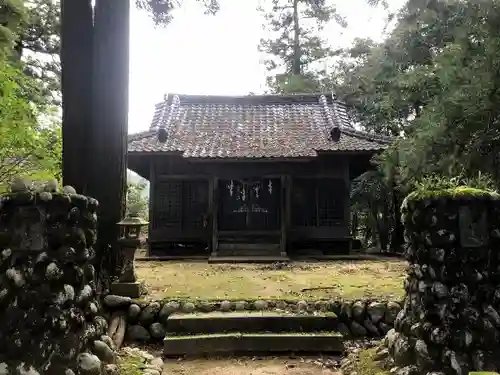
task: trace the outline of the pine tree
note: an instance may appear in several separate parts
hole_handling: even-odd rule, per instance
[[[60,46],[60,7],[59,0],[25,0],[24,5],[26,16],[22,31],[19,35],[15,47],[18,59],[24,60],[25,74],[34,78],[44,90],[44,96],[49,104],[60,105],[60,81],[61,69],[59,56]]]
[[[270,90],[275,93],[313,92],[320,91],[326,74],[325,69],[320,66],[323,61],[335,53],[319,35],[326,23],[332,20],[337,21],[340,25],[345,26],[345,21],[337,12],[335,7],[328,4],[326,0],[272,0],[272,6],[269,11],[261,10],[264,14],[268,27],[274,35],[270,38],[261,40],[260,50],[268,56],[265,63],[270,75],[267,80]]]

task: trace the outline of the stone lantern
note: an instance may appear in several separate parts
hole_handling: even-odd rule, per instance
[[[140,244],[140,233],[142,228],[149,223],[135,213],[131,213],[117,224],[120,228],[120,237],[118,241],[123,259],[123,265],[121,274],[118,281],[111,284],[111,289],[114,294],[131,297],[132,298],[138,298],[146,292],[144,285],[136,280],[137,278],[135,268],[135,254]]]
[[[120,240],[126,240],[131,243],[136,242],[136,247],[141,243],[139,238],[141,230],[143,227],[149,224],[149,222],[136,215],[131,214],[121,220],[118,224],[120,228]]]

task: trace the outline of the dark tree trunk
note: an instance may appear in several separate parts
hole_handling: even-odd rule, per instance
[[[351,215],[351,237],[354,239],[356,239],[358,235],[359,231],[359,223],[358,214],[357,212],[353,212]]]
[[[126,179],[126,165],[128,117],[129,48],[129,34],[130,0],[97,0],[95,7],[94,30],[94,87],[93,122],[96,130],[93,141],[95,148],[93,152],[94,159],[92,167],[94,173],[89,189],[100,202],[99,245],[98,262],[100,257],[104,256],[109,247],[113,246],[111,258],[115,259],[116,249],[113,245],[117,242],[118,232],[117,223],[123,216],[125,209]],[[113,268],[112,264],[107,264],[105,268]]]
[[[88,179],[89,161],[88,157],[92,152],[89,147],[91,143],[92,121],[92,71],[93,15],[91,0],[61,0],[61,49],[63,112],[62,128],[63,144],[63,182],[67,185],[71,185],[80,193],[86,193],[86,184]]]
[[[292,70],[292,74],[296,75],[300,75],[302,71],[301,60],[300,32],[300,27],[299,10],[298,8],[299,4],[299,0],[293,0],[293,15],[294,37],[294,53]]]
[[[391,246],[393,251],[399,253],[403,252],[404,238],[404,226],[401,219],[401,202],[399,198],[399,194],[395,185],[393,188],[393,196],[394,216],[395,224],[392,241],[391,242]]]
[[[396,150],[395,159],[395,165],[390,172],[391,176],[389,180],[389,187],[392,191],[392,203],[394,215],[394,229],[392,234],[391,243],[391,248],[393,252],[401,253],[404,242],[404,228],[403,224],[401,220],[401,200],[399,199],[401,194],[398,190],[397,181],[397,173],[399,166],[399,156]]]

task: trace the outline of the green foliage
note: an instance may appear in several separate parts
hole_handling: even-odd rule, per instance
[[[59,58],[60,44],[60,0],[25,0],[26,16],[22,26],[22,31],[17,40],[16,50],[18,59],[23,58],[25,73],[36,80],[39,86],[43,91],[43,98],[49,103],[56,106],[60,105],[61,75],[61,66]]]
[[[432,69],[439,91],[422,110],[422,115],[413,124],[414,130],[412,136],[402,144],[403,150],[408,151],[404,165],[404,173],[418,177],[423,174],[433,172],[452,176],[458,174],[471,176],[480,171],[491,175],[497,185],[500,180],[497,142],[500,128],[498,105],[500,98],[500,46],[498,36],[500,32],[500,1],[489,1],[480,6],[472,3],[465,3],[459,8],[462,26],[444,48],[432,59],[433,65]]]
[[[475,177],[458,176],[450,178],[443,176],[434,174],[426,176],[414,184],[414,190],[416,191],[444,190],[455,189],[465,186],[475,189],[489,191],[493,191],[495,188],[494,182],[490,176],[479,172]]]
[[[396,19],[395,28],[382,43],[378,43],[368,40],[358,40],[352,47],[343,52],[332,79],[340,96],[354,108],[353,114],[366,130],[404,136],[389,153],[398,152],[398,178],[403,190],[410,191],[414,183],[430,173],[451,177],[459,175],[472,178],[480,171],[491,176],[497,187],[500,181],[499,134],[498,103],[500,99],[500,0],[489,0],[480,2],[421,0],[408,0]],[[381,165],[391,166],[391,155],[380,158]]]
[[[147,186],[145,182],[142,181],[138,183],[128,183],[127,187],[126,204],[126,213],[127,215],[132,213],[136,214],[145,219],[147,219],[149,214],[148,207],[149,202],[145,192]]]
[[[266,67],[270,74],[267,80],[270,90],[275,93],[292,93],[319,92],[326,85],[327,79],[325,70],[321,68],[321,63],[336,53],[326,46],[326,42],[320,36],[324,26],[327,22],[334,20],[345,27],[345,20],[339,15],[334,6],[323,0],[271,0],[270,9],[261,9],[267,22],[266,27],[271,30],[272,34],[270,38],[260,40],[260,50],[268,56],[265,61]]]
[[[387,179],[382,172],[376,170],[372,171],[367,171],[352,181],[350,194],[352,211],[356,213],[356,223],[361,231],[364,235],[364,243],[365,247],[370,247],[374,246],[383,251],[389,250],[390,242],[390,231],[392,224],[391,207],[389,203],[393,193],[387,183]]]
[[[495,190],[494,183],[490,176],[479,173],[476,177],[466,177],[460,176],[449,178],[438,175],[432,175],[426,176],[416,183],[412,192],[407,196],[406,200],[425,199],[431,198],[469,196],[473,197],[484,196],[488,196],[499,198],[500,196]]]
[[[40,104],[45,102],[43,98],[45,94],[38,81],[26,74],[26,65],[16,58],[14,41],[23,32],[22,28],[26,9],[23,7],[24,3],[12,1],[0,8],[0,17],[10,22],[3,22],[3,35],[9,34],[14,37],[10,42],[3,45],[4,54],[0,54],[0,189],[5,189],[15,176],[29,177],[34,179],[60,178],[61,154],[61,133],[59,124],[54,119],[48,107]]]
[[[0,54],[4,54],[11,51],[10,50],[17,36],[21,22],[24,18],[25,14],[25,9],[22,0],[4,0],[0,5]]]
[[[415,196],[430,191],[446,194],[476,194],[482,191],[496,191],[500,185],[500,113],[498,105],[500,98],[500,0],[489,0],[477,2],[425,0],[408,0],[394,19],[395,27],[380,44],[370,40],[357,40],[352,47],[342,52],[332,79],[337,94],[351,105],[353,117],[368,131],[400,136],[399,140],[375,160],[379,172],[385,177],[387,190],[395,186],[392,196],[397,204],[401,197],[414,192]],[[381,190],[366,182],[366,187],[374,196],[372,200],[376,202]],[[394,210],[392,222],[397,223],[398,211]]]
[[[35,179],[59,177],[60,170],[61,132],[57,123],[42,125],[39,119],[41,114],[38,108],[28,101],[26,97],[33,97],[38,95],[38,88],[33,80],[25,76],[22,70],[9,60],[0,60],[0,112],[0,186],[6,186],[15,177],[19,175]]]
[[[135,3],[138,8],[149,12],[153,19],[156,25],[164,26],[169,24],[173,18],[172,12],[183,5],[187,1],[177,0],[136,0]],[[201,3],[205,8],[207,14],[215,15],[219,11],[220,5],[218,0],[196,0],[196,2]]]
[[[61,66],[59,57],[60,45],[60,30],[61,26],[60,11],[60,0],[7,0],[6,10],[0,8],[0,25],[3,25],[2,19],[7,17],[16,19],[20,27],[17,33],[3,32],[4,28],[0,26],[0,47],[4,39],[16,43],[15,50],[16,57],[23,60],[25,73],[37,80],[38,84],[43,91],[43,96],[39,97],[45,99],[48,104],[59,106],[61,98]],[[183,1],[173,0],[135,0],[135,5],[140,9],[148,11],[157,25],[167,25],[172,19],[172,11],[182,5]],[[204,5],[208,14],[215,14],[219,9],[219,4],[217,0],[196,0]],[[9,26],[6,31],[14,29]]]

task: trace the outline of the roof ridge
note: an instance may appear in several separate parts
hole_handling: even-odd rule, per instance
[[[325,95],[321,95],[318,99],[319,104],[323,105],[322,106],[323,111],[329,125],[332,127],[338,126],[338,124],[335,124],[329,109],[327,99]]]
[[[156,130],[152,129],[149,129],[147,130],[135,133],[129,134],[127,135],[128,141],[128,142],[140,140],[146,138],[147,138],[152,135],[156,134]]]
[[[323,96],[327,97],[328,105],[338,100],[333,95],[330,97],[329,93],[320,93],[301,93],[284,95],[278,94],[248,95],[203,95],[177,94],[171,93],[167,94],[168,97],[177,96],[180,100],[181,104],[237,104],[241,103],[256,104],[283,104],[318,103],[319,98],[323,95]]]
[[[357,130],[353,128],[341,127],[341,131],[353,136],[362,138],[388,144],[392,142],[394,138],[388,136],[370,133],[365,131]]]

